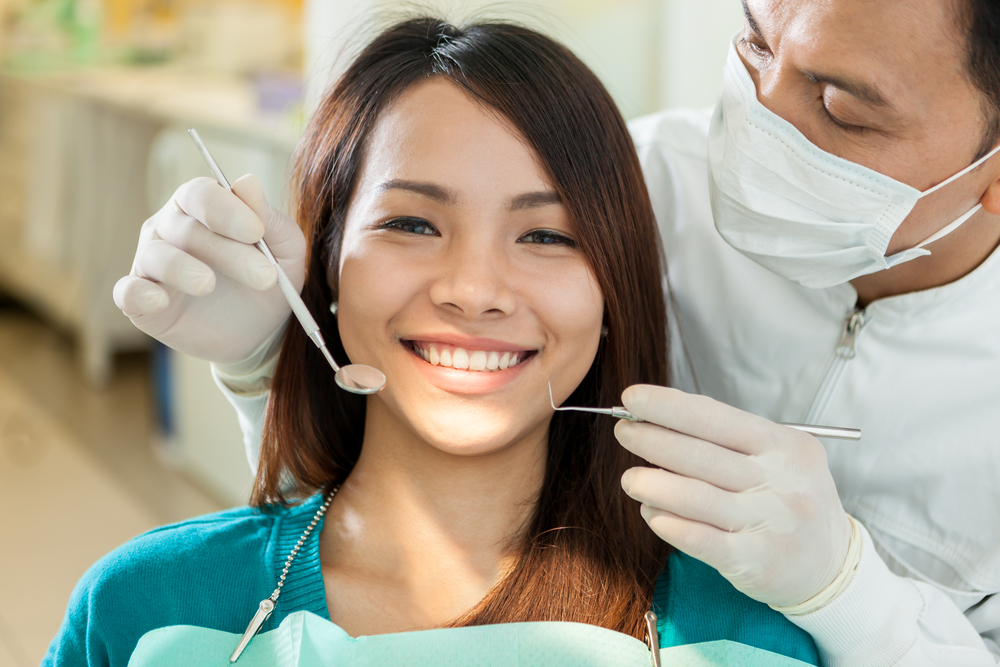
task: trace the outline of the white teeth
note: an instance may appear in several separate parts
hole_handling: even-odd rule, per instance
[[[452,354],[452,366],[457,369],[465,370],[469,368],[469,352],[462,348],[456,348]]]
[[[518,364],[523,360],[518,353],[476,350],[470,351],[460,347],[439,349],[435,344],[416,344],[412,346],[420,357],[432,365],[480,372],[504,370]]]
[[[483,351],[474,351],[469,356],[469,369],[475,371],[485,371],[487,367],[487,353]]]

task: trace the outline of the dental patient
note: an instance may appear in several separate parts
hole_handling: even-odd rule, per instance
[[[251,506],[189,520],[139,536],[97,562],[80,581],[43,665],[127,665],[142,636],[161,627],[188,625],[242,635],[261,602],[280,589],[261,632],[272,631],[293,613],[307,612],[338,626],[351,637],[524,622],[565,621],[594,626],[644,640],[646,611],[656,611],[661,647],[729,640],[818,665],[811,639],[777,613],[737,592],[713,569],[673,550],[652,533],[619,484],[623,472],[644,462],[617,444],[609,416],[552,412],[547,386],[550,380],[557,405],[614,406],[630,384],[667,384],[659,240],[635,150],[615,105],[595,76],[564,47],[526,28],[497,22],[458,26],[422,17],[397,23],[367,46],[323,100],[298,149],[295,174],[296,216],[308,248],[303,295],[338,362],[366,364],[383,371],[388,381],[381,393],[357,397],[338,388],[327,363],[297,325],[286,327],[274,376]],[[244,176],[231,194],[206,178],[187,185],[175,196],[180,211],[235,209],[263,200],[256,180]]]

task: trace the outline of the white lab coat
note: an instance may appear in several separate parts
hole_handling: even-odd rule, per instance
[[[729,247],[715,231],[710,207],[707,158],[708,112],[662,112],[630,123],[655,210],[667,259],[671,305],[673,384],[681,389],[702,394],[773,420],[862,428],[862,442],[825,441],[830,467],[846,510],[867,528],[861,564],[849,589],[824,609],[792,620],[815,636],[825,665],[996,665],[1000,654],[1000,485],[1000,250],[965,278],[940,288],[875,301],[855,319],[857,334],[845,337],[845,325],[854,310],[856,291],[848,284],[826,289],[807,289],[773,274]]]
[[[857,296],[850,284],[821,290],[803,288],[767,271],[728,246],[715,231],[711,215],[707,174],[708,112],[665,112],[630,123],[660,227],[669,269],[673,384],[687,391],[701,393],[769,419],[862,428],[862,442],[826,441],[830,466],[846,510],[866,526],[861,562],[848,589],[826,607],[791,620],[815,636],[826,667],[963,665],[996,666],[1000,652],[1000,470],[1000,251],[964,279],[940,288],[876,301],[867,308],[855,340],[841,340]],[[252,468],[256,467],[265,397],[252,389],[273,363],[242,378],[215,375],[239,414]],[[228,389],[226,383],[244,388],[242,396]]]

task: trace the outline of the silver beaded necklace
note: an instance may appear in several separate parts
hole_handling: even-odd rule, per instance
[[[305,529],[286,559],[276,587],[270,596],[261,601],[258,608],[230,659],[230,663],[235,663],[250,642],[274,610],[291,565],[296,556],[319,521],[323,517],[340,487],[338,486],[330,491],[321,507],[317,510],[310,523]]]

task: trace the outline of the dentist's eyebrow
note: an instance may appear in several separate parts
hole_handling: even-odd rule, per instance
[[[763,37],[759,26],[748,6],[747,0],[742,0],[742,6],[745,18],[751,30],[758,36]]]
[[[512,198],[508,204],[508,210],[512,212],[525,209],[535,208],[552,204],[558,204],[563,202],[558,193],[553,191],[539,191],[522,194]]]
[[[412,192],[423,196],[433,200],[439,203],[451,205],[455,204],[457,199],[456,195],[452,192],[440,186],[430,183],[419,182],[400,179],[391,179],[378,186],[378,192],[384,192],[397,189]]]
[[[856,98],[873,106],[890,110],[895,110],[882,93],[877,86],[853,79],[846,78],[830,75],[826,75],[809,72],[802,72],[812,83],[825,83],[845,91]]]

